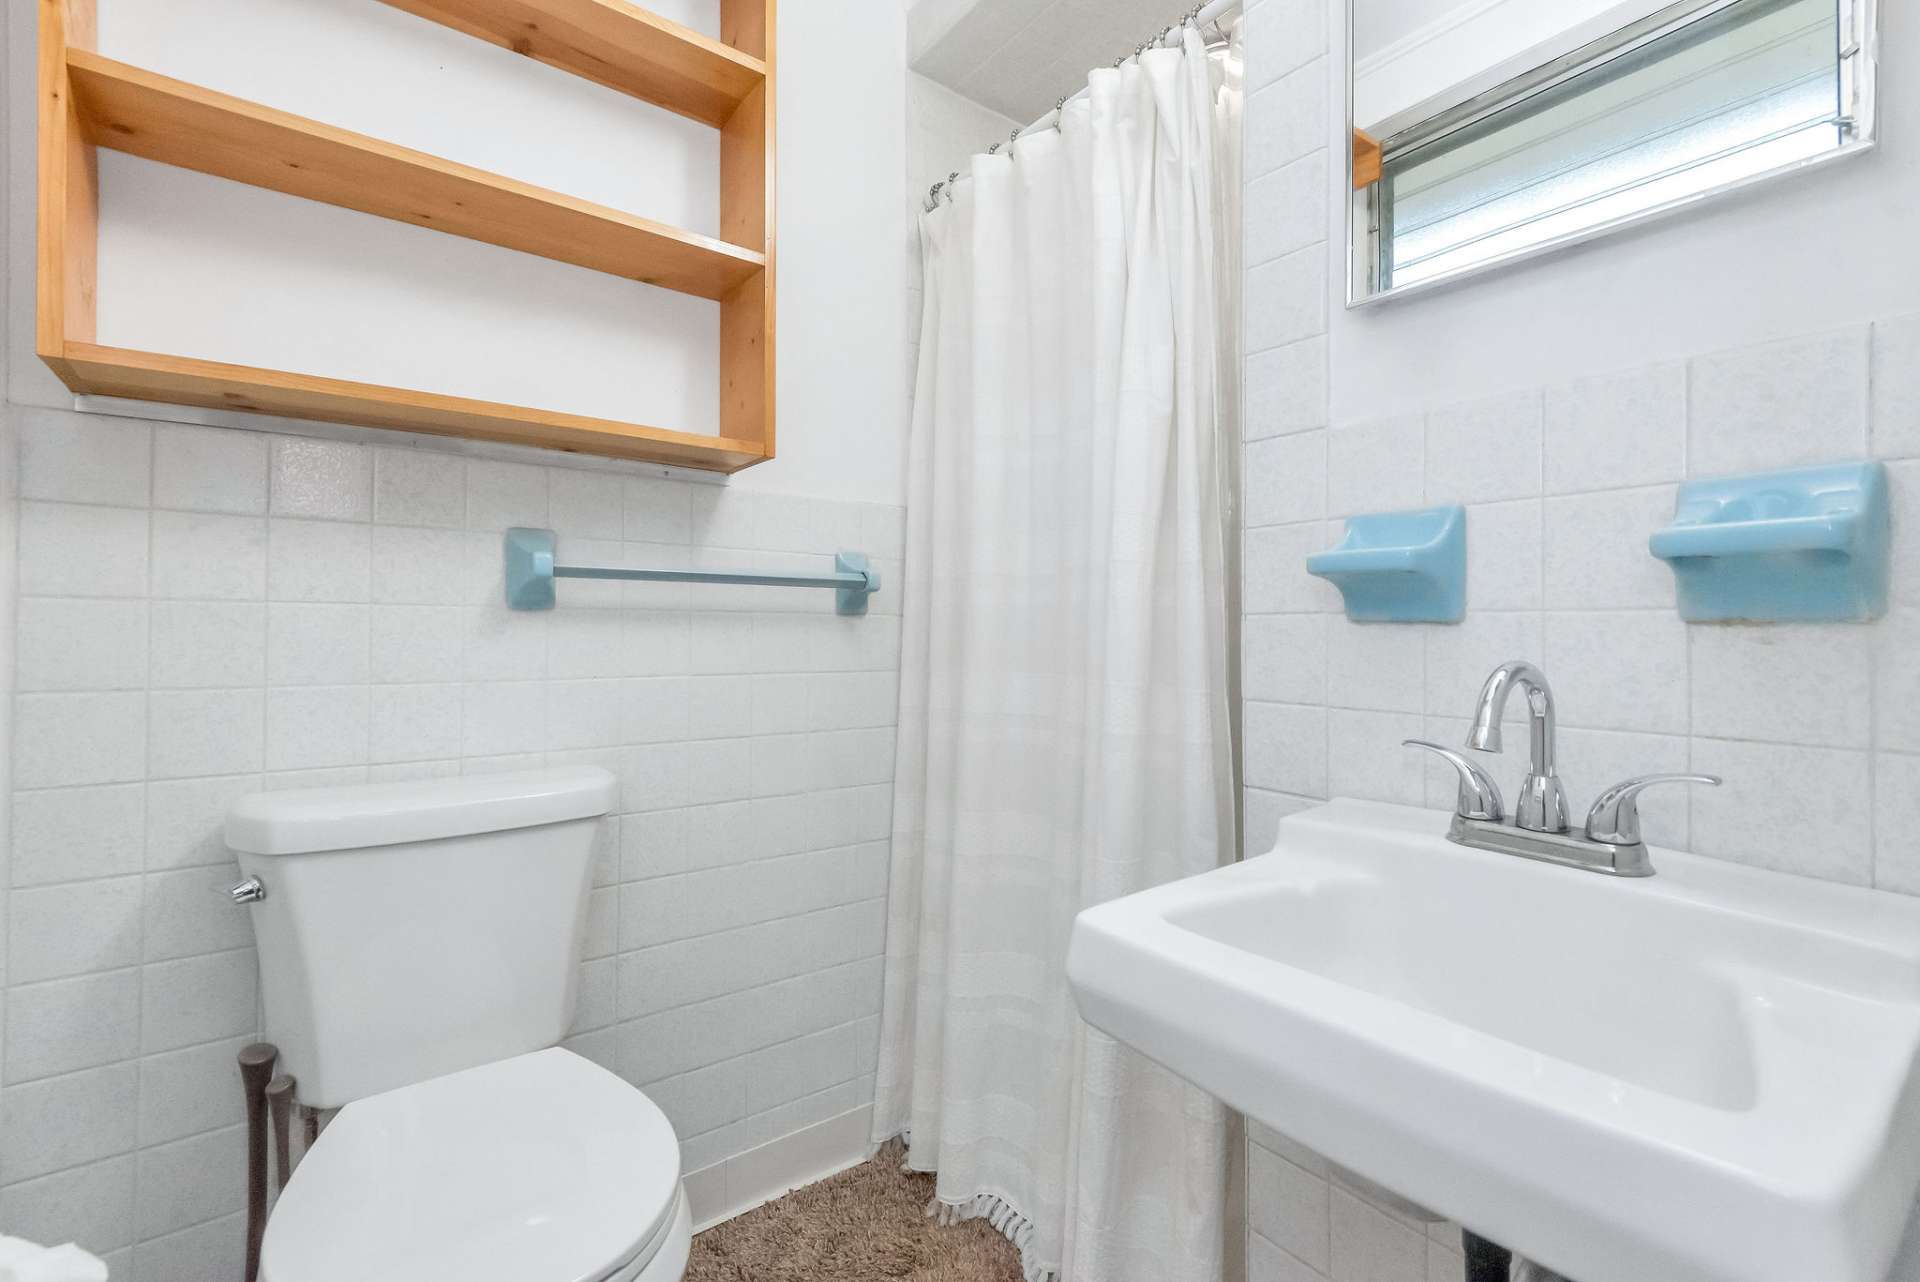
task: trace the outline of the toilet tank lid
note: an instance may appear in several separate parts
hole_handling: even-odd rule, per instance
[[[267,855],[347,850],[522,828],[604,815],[614,807],[616,783],[611,773],[598,767],[577,767],[397,783],[247,794],[232,804],[225,823],[225,840],[232,850]]]

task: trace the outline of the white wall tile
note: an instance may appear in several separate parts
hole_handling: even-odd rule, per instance
[[[1327,287],[1327,257],[1322,247],[1317,245],[1288,254],[1249,270],[1246,279],[1245,323],[1247,350],[1260,350],[1292,343],[1326,332]]]
[[[25,792],[14,795],[11,861],[12,885],[25,886],[128,874],[140,871],[144,845],[145,790],[139,783]]]
[[[259,689],[227,690],[157,691],[150,696],[149,715],[148,773],[152,778],[173,778],[241,773],[263,768],[262,737],[263,694]]]
[[[1328,774],[1328,713],[1326,707],[1249,702],[1245,707],[1243,729],[1244,776],[1249,786],[1310,797],[1326,797]]]
[[[154,689],[197,688],[259,685],[265,681],[267,650],[265,645],[267,608],[258,602],[158,601],[151,605],[151,659],[149,681]]]
[[[1649,536],[1672,521],[1676,491],[1670,485],[1549,498],[1544,504],[1546,605],[1550,609],[1673,609],[1675,597],[1673,571],[1649,552]]]
[[[262,516],[268,509],[268,457],[270,438],[262,434],[164,423],[154,428],[153,501],[155,508]]]
[[[463,676],[464,655],[469,611],[459,607],[381,605],[372,608],[370,616],[370,679],[385,683],[449,681]]]
[[[261,789],[258,777],[249,775],[150,782],[146,789],[146,866],[149,870],[222,864],[231,858],[222,839],[222,827],[228,807],[239,797]]]
[[[131,1058],[138,1054],[140,973],[136,968],[12,987],[7,995],[5,1080],[8,1087],[31,1080],[102,1066]]]
[[[1327,514],[1337,516],[1411,509],[1423,506],[1425,487],[1425,422],[1419,415],[1334,426],[1327,438]]]
[[[1467,602],[1469,611],[1501,611],[1539,608],[1542,598],[1543,562],[1543,513],[1540,499],[1528,499],[1473,505],[1467,508]]]
[[[42,1243],[75,1242],[96,1255],[108,1255],[135,1240],[132,1221],[134,1161],[128,1155],[84,1165],[0,1189],[0,1222],[5,1222],[9,1234]]]
[[[126,781],[142,778],[146,763],[146,698],[138,693],[21,694],[14,704],[14,786],[28,788]]]
[[[1469,613],[1461,625],[1431,628],[1427,633],[1426,675],[1428,712],[1466,719],[1471,713],[1480,690],[1492,669],[1514,658],[1543,664],[1544,629],[1541,615],[1532,612],[1506,613],[1489,611]]]
[[[1245,446],[1243,467],[1245,498],[1243,518],[1247,528],[1317,519],[1326,515],[1327,481],[1327,434],[1320,430],[1254,441]]]
[[[250,916],[230,900],[226,890],[241,879],[237,867],[229,864],[148,874],[144,889],[143,959],[150,962],[171,960],[250,946],[254,940]]]
[[[137,1088],[133,1065],[120,1064],[8,1088],[0,1093],[0,1128],[9,1138],[0,1151],[0,1183],[12,1183],[128,1152],[134,1144]]]
[[[1650,612],[1617,612],[1547,613],[1545,620],[1543,668],[1554,688],[1560,725],[1580,728],[1634,730],[1661,733],[1688,732],[1688,628],[1669,612]]]
[[[149,517],[144,510],[23,501],[19,507],[19,591],[24,595],[107,597],[144,597],[148,590],[149,556]]]
[[[248,1034],[255,1028],[256,962],[251,948],[148,965],[143,972],[142,1025],[143,1052],[151,1054]]]
[[[244,1120],[243,1092],[236,1057],[247,1042],[237,1039],[215,1042],[146,1057],[140,1061],[138,1131],[141,1144],[159,1144],[240,1123]]]
[[[245,1166],[247,1138],[245,1126],[236,1126],[175,1142],[141,1149],[136,1161],[136,1226],[143,1239],[153,1239],[245,1207],[246,1190],[242,1181],[231,1178],[232,1172]]]
[[[1426,500],[1432,504],[1479,503],[1536,496],[1541,493],[1542,394],[1526,390],[1464,405],[1448,406],[1430,411],[1427,417],[1426,456]]]
[[[1920,755],[1881,753],[1874,756],[1875,840],[1873,884],[1880,888],[1910,894],[1920,894]]]
[[[571,537],[617,540],[624,538],[624,507],[627,478],[612,473],[553,469],[549,475],[550,504],[553,527]]]
[[[1320,199],[1327,187],[1327,152],[1317,150],[1247,184],[1244,197],[1245,263],[1257,266],[1280,256],[1312,246],[1322,245],[1327,236],[1327,222]]]
[[[372,512],[372,475],[373,451],[369,446],[350,442],[292,437],[274,437],[271,454],[271,510],[274,516],[360,521],[369,519]]]
[[[151,427],[135,420],[23,407],[15,410],[18,437],[19,495],[21,499],[145,507],[150,494]]]
[[[1370,712],[1330,708],[1327,713],[1328,749],[1328,795],[1415,805],[1425,804],[1427,753],[1403,745],[1407,738],[1424,737],[1425,719],[1413,712]]]
[[[629,540],[658,543],[688,543],[692,537],[691,524],[692,502],[690,487],[663,481],[640,478],[627,478],[623,488],[624,537]]]
[[[338,685],[366,683],[370,675],[370,611],[368,606],[277,602],[268,607],[266,683],[274,685]]]
[[[147,677],[147,604],[143,601],[29,597],[18,602],[15,688],[27,692],[132,689],[144,687]]]
[[[9,983],[17,985],[114,969],[138,963],[140,951],[141,886],[138,878],[130,877],[16,890],[9,896],[7,946]]]
[[[1707,737],[1866,748],[1871,738],[1870,635],[1858,626],[1695,627],[1691,631],[1692,733]]]
[[[1245,368],[1243,437],[1249,441],[1328,426],[1328,342],[1324,335],[1248,355]]]
[[[1324,1273],[1331,1263],[1329,1191],[1326,1181],[1256,1144],[1249,1148],[1248,1209],[1252,1229],[1308,1267]]]
[[[1420,713],[1424,710],[1426,629],[1399,624],[1356,624],[1340,615],[1328,619],[1326,699],[1330,707]]]
[[[1279,78],[1276,82],[1247,96],[1244,121],[1244,164],[1247,177],[1256,178],[1311,152],[1325,148],[1329,115],[1327,88],[1328,74],[1326,58],[1320,57]]]
[[[1883,458],[1920,456],[1920,313],[1915,313],[1878,322],[1873,327],[1872,365],[1871,440],[1873,455]]]
[[[1692,769],[1724,778],[1719,788],[1694,788],[1692,799],[1692,840],[1695,851],[1775,870],[1862,885],[1869,884],[1872,876],[1871,806],[1871,757],[1866,752],[1695,738],[1692,749]]]
[[[1572,821],[1580,822],[1601,790],[1640,775],[1690,773],[1690,744],[1684,736],[1567,729],[1559,735],[1559,772],[1567,788]],[[1658,786],[1640,795],[1639,804],[1646,841],[1657,846],[1686,849],[1690,841],[1690,785]]]
[[[435,452],[383,446],[374,452],[372,501],[374,521],[384,524],[464,528],[465,516],[467,461]]]
[[[275,519],[270,524],[268,595],[274,601],[335,602],[364,602],[370,600],[369,529],[362,525],[314,521]]]
[[[268,539],[266,520],[252,517],[168,512],[155,512],[152,517],[152,593],[157,598],[260,600],[266,596]]]
[[[1426,1239],[1419,1232],[1336,1186],[1331,1191],[1331,1277],[1334,1282],[1426,1282]]]
[[[1547,389],[1545,400],[1545,489],[1548,494],[1567,494],[1678,481],[1685,473],[1687,370],[1681,363],[1594,377]]]
[[[549,525],[548,470],[531,465],[474,459],[469,462],[467,470],[467,523],[469,529],[503,533],[508,527],[544,528]]]
[[[369,723],[369,690],[363,686],[320,686],[271,690],[266,697],[265,768],[271,770],[293,770],[361,763],[367,759]]]
[[[1858,458],[1867,452],[1869,333],[1863,326],[1816,336],[1737,349],[1697,358],[1691,363],[1689,397],[1689,474],[1709,476]]]
[[[1264,702],[1319,703],[1327,701],[1328,639],[1333,616],[1311,614],[1252,616],[1245,618],[1242,657],[1244,697]]]
[[[1905,752],[1920,752],[1920,609],[1896,608],[1872,633],[1875,666],[1873,706],[1877,714],[1877,747]],[[1802,674],[1803,681],[1812,677],[1813,673]]]

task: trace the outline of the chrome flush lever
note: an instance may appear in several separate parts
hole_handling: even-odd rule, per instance
[[[1666,774],[1634,778],[1605,789],[1595,801],[1588,815],[1586,827],[1589,840],[1622,846],[1639,845],[1642,841],[1637,795],[1648,788],[1659,784],[1682,783],[1720,786],[1722,778],[1708,775]]]
[[[1505,818],[1504,802],[1497,785],[1482,769],[1458,752],[1433,742],[1409,739],[1402,745],[1422,748],[1442,758],[1458,772],[1459,780],[1456,814],[1462,818],[1497,823]]]

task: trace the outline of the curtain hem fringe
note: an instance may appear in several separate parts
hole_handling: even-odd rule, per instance
[[[1007,1239],[1020,1254],[1024,1282],[1059,1282],[1059,1268],[1032,1260],[1029,1254],[1034,1232],[1032,1223],[1007,1200],[997,1194],[981,1193],[958,1201],[949,1201],[936,1197],[927,1206],[925,1214],[942,1226],[949,1227],[974,1219],[985,1219],[993,1229]],[[910,1132],[904,1132],[881,1144],[875,1158],[898,1161],[903,1169],[931,1173],[915,1166],[910,1159]]]

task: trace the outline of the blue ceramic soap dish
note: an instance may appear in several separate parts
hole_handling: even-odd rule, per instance
[[[1461,505],[1415,511],[1349,517],[1343,542],[1337,548],[1308,556],[1307,572],[1330,581],[1341,591],[1349,618],[1361,622],[1460,622],[1465,612],[1466,513]]]
[[[1886,469],[1880,463],[1848,463],[1686,483],[1680,488],[1674,522],[1649,540],[1652,554],[1672,566],[1681,616],[1690,622],[1869,621],[1886,612],[1888,594],[1890,530]]]

